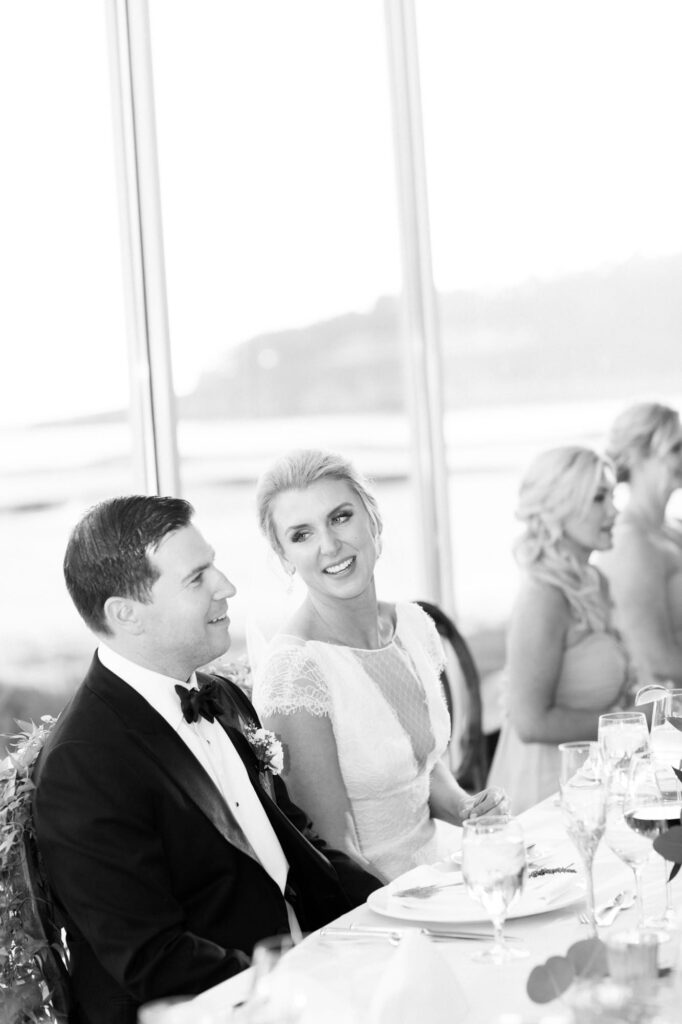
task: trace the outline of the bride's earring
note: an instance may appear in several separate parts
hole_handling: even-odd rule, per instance
[[[294,576],[296,571],[294,566],[285,566],[285,571],[288,577],[286,586],[287,594],[289,595],[292,593],[294,585]]]

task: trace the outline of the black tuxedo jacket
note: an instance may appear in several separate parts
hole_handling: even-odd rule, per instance
[[[95,655],[87,677],[53,729],[35,767],[34,817],[38,844],[58,910],[64,916],[72,962],[72,986],[76,1004],[71,1020],[76,1024],[135,1024],[138,1004],[168,995],[198,993],[246,967],[254,944],[262,937],[289,931],[285,901],[277,885],[258,862],[249,843],[208,774],[168,723],[131,687],[105,668]],[[304,931],[317,928],[363,901],[381,882],[313,835],[303,812],[291,803],[281,779],[273,778],[272,800],[260,783],[256,758],[241,731],[245,724],[260,724],[251,703],[233,683],[223,679],[220,721],[242,758],[290,865],[287,894]]]

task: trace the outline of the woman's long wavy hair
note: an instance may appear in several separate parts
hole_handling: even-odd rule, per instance
[[[606,615],[598,575],[592,567],[581,564],[565,543],[564,524],[570,515],[586,513],[596,494],[605,468],[610,470],[609,462],[590,449],[576,446],[566,446],[549,450],[538,456],[529,467],[520,485],[516,516],[526,527],[514,546],[514,553],[518,564],[534,578],[551,584],[561,590],[580,624],[596,630],[604,627]]]

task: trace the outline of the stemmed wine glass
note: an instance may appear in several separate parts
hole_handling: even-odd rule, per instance
[[[679,792],[680,783],[672,771],[673,767],[679,769],[682,763],[682,732],[672,723],[670,719],[682,719],[682,689],[669,689],[653,702],[651,722],[650,749],[660,769],[669,773],[670,786]]]
[[[682,810],[682,790],[674,774],[661,768],[655,754],[650,753],[637,756],[632,760],[624,803],[624,815],[628,825],[652,844],[655,838],[670,827],[679,824]],[[668,883],[668,863],[664,860],[666,906],[662,918],[644,922],[649,925],[665,928],[676,927],[677,917],[672,908]]]
[[[615,712],[599,715],[598,740],[605,771],[612,793],[619,792],[624,793],[626,784],[627,774],[631,759],[634,755],[646,752],[649,746],[649,736],[646,718],[642,712]]]
[[[652,853],[652,838],[632,827],[626,815],[626,810],[630,811],[632,805],[629,799],[629,790],[624,794],[609,787],[607,799],[606,824],[604,837],[607,845],[632,871],[635,879],[636,897],[637,923],[640,928],[644,926],[644,908],[642,888],[642,872]]]
[[[585,876],[588,916],[592,934],[597,936],[594,897],[593,862],[597,847],[605,831],[607,791],[603,776],[603,767],[597,743],[581,742],[560,743],[560,802],[566,831],[576,847],[582,862]]]
[[[516,820],[506,815],[500,815],[465,821],[463,825],[462,858],[462,873],[469,895],[483,905],[493,924],[495,938],[490,946],[475,954],[472,959],[498,964],[530,955],[526,949],[507,946],[502,932],[509,908],[522,890],[527,870],[525,844],[522,829]]]

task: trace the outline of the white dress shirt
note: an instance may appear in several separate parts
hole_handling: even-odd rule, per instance
[[[279,841],[252,784],[242,760],[226,732],[217,721],[212,723],[202,717],[195,723],[188,723],[183,717],[178,696],[174,688],[177,683],[192,688],[198,687],[195,673],[188,682],[174,679],[139,666],[101,642],[98,652],[101,663],[130,686],[152,706],[177,733],[197,759],[216,785],[264,868],[284,893],[289,866]]]

